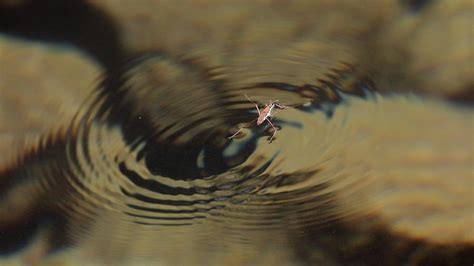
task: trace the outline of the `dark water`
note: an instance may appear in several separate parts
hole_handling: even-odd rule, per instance
[[[398,221],[389,211],[395,201],[412,200],[407,193],[412,187],[397,188],[397,177],[433,175],[434,167],[446,165],[453,173],[462,175],[472,169],[462,150],[470,135],[468,130],[460,133],[455,126],[472,118],[472,109],[409,93],[388,93],[376,86],[371,75],[346,62],[333,62],[316,76],[306,78],[306,82],[297,82],[279,66],[261,65],[254,71],[205,66],[199,59],[173,56],[165,51],[151,51],[132,56],[108,69],[71,121],[58,133],[44,137],[22,156],[17,164],[4,167],[0,173],[0,251],[6,263],[35,246],[41,247],[32,256],[34,262],[57,257],[66,263],[88,265],[95,263],[134,265],[347,265],[470,265],[474,246],[468,241],[435,241],[393,229]],[[263,108],[272,100],[290,108],[276,110],[271,120],[277,129],[276,134],[268,122],[256,125],[257,110],[246,96]],[[296,57],[292,63],[297,68],[305,64],[305,58]],[[247,125],[235,138],[230,138],[242,125]],[[425,191],[422,185],[413,189],[418,193]]]

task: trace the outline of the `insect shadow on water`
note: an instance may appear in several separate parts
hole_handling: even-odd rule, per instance
[[[248,128],[252,126],[253,122],[256,121],[256,125],[258,126],[265,122],[266,122],[271,126],[273,130],[273,134],[269,139],[269,143],[271,143],[277,132],[280,127],[275,125],[271,122],[271,118],[279,111],[293,107],[298,106],[298,105],[289,106],[278,104],[279,100],[270,100],[269,103],[264,106],[261,111],[257,103],[252,100],[245,94],[244,96],[248,99],[247,100],[254,104],[256,109],[258,113],[258,117],[248,122],[243,126],[238,129],[234,134],[228,137],[228,139],[232,139],[238,135],[244,128]]]

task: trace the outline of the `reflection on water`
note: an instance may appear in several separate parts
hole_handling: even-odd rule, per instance
[[[437,201],[442,200],[428,183],[458,174],[461,182],[472,176],[472,153],[464,147],[471,139],[469,132],[472,110],[444,103],[440,100],[405,94],[383,94],[368,74],[345,60],[315,63],[302,56],[304,52],[324,50],[331,45],[325,41],[311,42],[305,41],[293,45],[279,60],[270,48],[251,59],[246,55],[232,64],[212,67],[194,54],[202,54],[205,48],[191,51],[192,56],[175,56],[165,51],[142,53],[104,73],[102,79],[70,121],[63,121],[64,129],[39,139],[14,163],[5,164],[0,173],[0,248],[7,264],[19,257],[21,262],[54,261],[135,265],[221,265],[225,264],[242,265],[342,265],[459,264],[470,261],[469,252],[473,251],[472,234],[459,235],[447,233],[432,237],[414,229],[411,222],[401,220],[407,213],[439,207]],[[273,129],[266,123],[245,128],[236,138],[228,139],[241,125],[259,117],[254,104],[246,99],[245,94],[263,106],[271,100],[293,107],[277,111],[271,121],[278,130],[275,139],[269,141]],[[253,59],[256,63],[245,68]]]

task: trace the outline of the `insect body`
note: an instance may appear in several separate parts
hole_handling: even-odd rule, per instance
[[[287,106],[281,105],[277,103],[278,101],[279,100],[271,101],[271,99],[268,105],[267,103],[261,112],[260,109],[257,104],[250,99],[246,94],[245,96],[246,98],[255,105],[257,111],[259,116],[256,119],[256,124],[260,126],[263,122],[267,121],[269,125],[274,129],[273,134],[270,139],[270,143],[276,134],[277,130],[276,128],[270,120],[274,113],[273,112],[275,108],[282,109],[290,108]],[[238,131],[228,138],[230,139],[234,138],[239,133],[246,127],[241,127]],[[248,123],[255,121],[253,120]]]

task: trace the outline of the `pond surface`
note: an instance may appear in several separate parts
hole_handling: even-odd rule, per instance
[[[462,72],[469,60],[462,36],[438,55],[413,50],[411,45],[400,41],[403,28],[418,39],[439,37],[427,34],[435,14],[458,26],[453,32],[464,32],[464,14],[440,15],[441,6],[424,1],[383,1],[362,7],[346,1],[257,2],[253,3],[191,1],[181,8],[164,2],[74,1],[68,4],[0,1],[0,14],[10,14],[1,21],[0,52],[0,159],[0,265],[471,265],[474,261],[473,202],[474,176],[472,85]],[[405,69],[397,69],[407,52],[410,56]],[[400,26],[410,20],[418,20],[418,26]],[[436,88],[428,76],[445,86]],[[49,23],[36,21],[47,14]],[[453,64],[453,53],[460,55]]]

